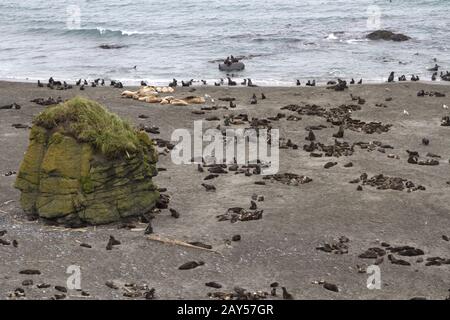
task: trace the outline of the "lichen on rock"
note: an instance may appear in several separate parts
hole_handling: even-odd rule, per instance
[[[156,175],[157,154],[152,142],[145,132],[135,130],[131,125],[95,102],[81,98],[75,98],[64,103],[48,107],[34,119],[30,135],[30,142],[16,179],[15,187],[21,191],[21,206],[27,214],[55,221],[64,225],[77,226],[84,224],[103,224],[117,221],[123,218],[144,214],[153,208],[160,195],[151,178]]]

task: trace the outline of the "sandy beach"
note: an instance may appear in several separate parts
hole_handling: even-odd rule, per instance
[[[341,93],[322,87],[223,87],[200,86],[192,93],[189,88],[176,88],[175,97],[209,94],[221,106],[229,106],[218,98],[233,97],[237,105],[235,109],[204,110],[204,114],[195,114],[203,105],[178,106],[151,104],[121,98],[121,89],[102,87],[59,91],[42,88],[30,83],[0,82],[0,106],[16,103],[22,108],[0,110],[0,229],[8,232],[0,238],[11,242],[16,239],[18,246],[0,244],[0,299],[5,299],[18,287],[24,288],[27,299],[48,299],[58,293],[53,286],[66,286],[67,268],[73,264],[81,267],[83,288],[90,296],[81,296],[80,292],[68,290],[68,299],[125,299],[123,286],[128,283],[145,284],[155,289],[156,299],[209,299],[208,292],[231,292],[237,286],[253,291],[271,291],[270,284],[277,282],[297,299],[410,299],[416,297],[444,299],[450,295],[450,264],[433,265],[428,258],[438,257],[448,262],[450,258],[450,167],[449,126],[441,126],[441,118],[450,114],[442,105],[450,105],[450,86],[416,82],[387,84],[355,85]],[[209,182],[217,187],[215,192],[208,192],[201,186],[208,172],[200,173],[195,165],[174,165],[169,154],[160,154],[158,168],[163,169],[153,181],[171,197],[169,206],[181,214],[177,220],[165,209],[152,221],[155,234],[165,238],[211,245],[215,252],[150,241],[144,234],[145,224],[137,222],[133,231],[116,224],[71,230],[28,220],[19,205],[19,191],[13,188],[16,175],[7,172],[17,172],[28,143],[29,129],[12,127],[14,123],[31,125],[33,117],[46,108],[30,101],[37,98],[60,97],[65,100],[78,95],[93,99],[132,123],[158,127],[161,134],[149,134],[153,138],[169,140],[174,129],[183,128],[192,129],[194,121],[217,115],[220,121],[204,121],[211,128],[223,123],[224,115],[245,113],[251,118],[267,119],[281,113],[287,116],[271,121],[271,126],[280,130],[280,136],[299,146],[280,150],[280,172],[309,176],[313,182],[295,186],[267,180],[265,185],[255,184],[262,176],[226,173]],[[289,105],[317,105],[327,110],[344,105],[355,105],[362,108],[352,112],[352,119],[391,125],[387,132],[375,133],[346,129],[342,141],[355,144],[353,154],[339,157],[314,157],[302,147],[309,144],[307,127],[323,125],[322,130],[314,130],[316,140],[326,145],[333,145],[338,127],[320,116],[308,115],[282,108]],[[349,182],[360,177],[364,172],[370,178],[379,174],[406,179],[426,189],[413,191],[380,190],[367,184]],[[265,212],[260,220],[232,223],[216,218],[232,207],[248,208],[254,194],[265,198],[256,205]],[[381,289],[368,290],[365,268],[376,261],[381,271]],[[436,159],[440,165],[431,166],[408,163],[408,151],[418,151],[421,159]],[[419,255],[399,255],[387,248],[407,246],[424,251]],[[385,256],[369,259],[359,257],[371,247],[386,250]],[[204,265],[191,270],[178,270],[179,266],[190,261],[204,261]],[[110,234],[122,242],[112,250],[105,250]],[[443,93],[446,97],[416,96],[419,90]],[[255,105],[249,104],[253,93],[259,98],[262,92],[268,98]],[[341,250],[317,250],[327,244],[340,244]],[[337,285],[339,292],[330,291],[323,287],[322,281]],[[41,275],[25,275],[18,272],[25,269],[38,269]],[[223,285],[221,289],[208,288],[205,283],[214,281]],[[114,290],[104,284],[112,280],[119,288]],[[41,282],[52,286],[43,290],[35,286]],[[351,95],[366,100],[363,104],[352,100]],[[323,168],[329,161],[338,163],[328,169]],[[395,264],[396,259],[407,261],[409,265]],[[268,298],[281,299],[283,293],[278,288],[277,296]],[[302,118],[297,121],[286,120],[291,115]],[[33,280],[34,285],[21,285],[27,279]],[[230,241],[236,235],[241,235],[241,241]],[[80,243],[88,243],[92,248],[81,247]],[[424,137],[429,140],[428,146],[423,143]]]

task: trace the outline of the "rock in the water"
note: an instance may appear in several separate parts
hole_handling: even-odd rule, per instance
[[[77,226],[84,224],[104,224],[147,212],[153,208],[159,196],[156,186],[152,183],[151,178],[157,174],[156,168],[157,156],[151,140],[145,132],[137,131],[116,115],[109,112],[103,107],[95,102],[80,98],[75,98],[62,104],[49,107],[34,119],[29,146],[21,165],[15,185],[21,192],[21,206],[28,215],[35,215],[69,226]]]
[[[406,41],[411,39],[410,37],[400,33],[396,33],[386,30],[377,30],[367,35],[366,37],[371,40],[381,40],[402,41]]]

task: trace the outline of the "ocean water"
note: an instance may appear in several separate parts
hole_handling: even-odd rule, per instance
[[[424,79],[430,79],[431,75],[426,69],[434,65],[434,57],[444,69],[450,69],[450,39],[449,0],[228,0],[193,0],[171,1],[135,0],[75,0],[69,1],[1,0],[0,8],[0,79],[26,80],[47,79],[51,76],[66,80],[103,78],[123,80],[127,84],[133,84],[143,79],[155,83],[166,83],[173,78],[216,80],[225,76],[218,68],[217,60],[231,54],[247,56],[245,71],[236,74],[236,78],[251,77],[258,85],[293,85],[296,79],[314,79],[324,81],[337,77],[382,81],[392,71],[407,74],[418,74]],[[411,36],[412,40],[400,43],[365,40],[365,34],[378,28],[388,29]],[[99,45],[116,45],[124,48],[111,50],[100,49]]]

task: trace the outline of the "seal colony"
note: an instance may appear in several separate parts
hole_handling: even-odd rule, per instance
[[[209,86],[182,86],[182,82],[172,81],[173,92],[164,93],[162,88],[141,90],[142,95],[187,97],[193,95],[204,98],[206,102],[178,107],[156,103],[150,108],[145,102],[120,97],[123,91],[137,92],[147,86],[120,89],[114,86],[86,86],[85,90],[56,90],[59,80],[54,80],[53,90],[45,85],[0,82],[0,96],[6,108],[0,108],[0,140],[3,150],[0,166],[0,255],[5,263],[0,264],[0,297],[12,299],[87,299],[319,299],[411,299],[417,297],[444,299],[448,297],[449,240],[448,193],[450,189],[448,134],[450,123],[448,86],[413,82],[398,82],[395,76],[393,82],[372,85],[342,80],[331,83],[326,87],[262,87],[233,85]],[[226,129],[280,129],[280,171],[275,175],[261,176],[265,163],[245,164],[231,163],[213,164],[198,158],[195,164],[174,165],[170,155],[177,142],[170,139],[175,128],[191,128],[196,120],[204,120],[204,129],[218,129],[226,138]],[[104,204],[115,208],[119,197],[110,189],[131,184],[130,188],[152,184],[145,194],[149,202],[130,216],[131,210],[108,216],[86,203],[94,220],[83,220],[83,211],[47,219],[46,205],[49,196],[59,200],[75,181],[81,181],[72,195],[75,200],[91,196],[100,202],[99,192],[105,190]],[[15,182],[30,183],[22,178],[27,171],[18,168],[37,129],[47,136],[45,144],[35,144],[47,154],[56,152],[62,161],[43,161],[40,167],[41,188],[14,189]],[[108,138],[97,134],[94,125],[82,132],[95,134],[80,137],[75,129],[83,125],[73,107],[74,102],[93,109],[102,132],[117,133],[119,144],[111,145]],[[147,137],[158,162],[149,158],[145,180],[139,173],[143,161],[133,162],[141,155],[131,146]],[[65,267],[73,264],[74,256],[82,267],[84,277],[81,291],[67,289]],[[92,184],[81,178],[81,166],[88,164],[93,175],[102,166],[108,169],[103,185],[90,193]],[[383,270],[383,290],[366,290],[367,267],[376,264]],[[34,191],[39,200],[34,212],[24,213],[21,202],[22,194]],[[96,223],[99,218],[115,222],[103,226],[66,229],[60,225],[75,227]],[[122,179],[116,180],[118,173],[135,164],[137,169]],[[86,154],[78,148],[95,149],[89,163],[79,159]],[[127,190],[123,192],[133,205],[141,194]],[[66,109],[67,121],[54,121],[60,108]],[[56,163],[62,163],[75,170],[52,169]],[[93,101],[98,101],[109,108],[97,110]],[[58,187],[48,188],[48,181],[56,182]],[[67,201],[63,204],[71,208],[74,202]],[[119,121],[113,113],[128,121]]]

